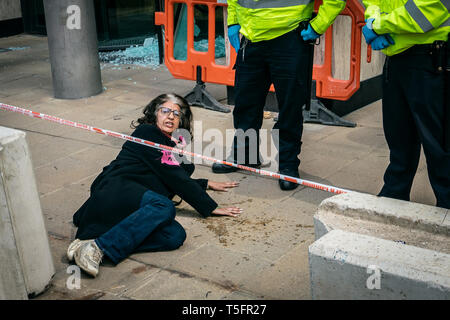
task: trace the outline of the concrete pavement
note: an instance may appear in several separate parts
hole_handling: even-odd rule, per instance
[[[194,176],[224,181],[235,180],[240,181],[240,187],[225,193],[210,192],[220,205],[238,205],[244,209],[242,216],[236,219],[220,217],[203,219],[189,206],[184,203],[177,209],[177,220],[186,228],[187,238],[185,243],[178,251],[135,254],[115,267],[109,264],[102,265],[99,276],[94,279],[82,274],[80,289],[69,289],[67,285],[69,263],[65,255],[65,250],[74,237],[76,230],[72,223],[72,215],[88,197],[90,184],[101,171],[119,152],[124,141],[0,110],[0,125],[25,131],[31,152],[39,193],[55,265],[57,271],[50,288],[36,299],[310,299],[308,259],[308,247],[314,240],[313,216],[321,201],[333,195],[301,186],[290,192],[281,191],[276,180],[239,172],[227,175],[214,175],[208,165],[198,165]],[[172,91],[182,95],[192,89],[196,82],[174,79],[165,67],[151,68],[124,66],[119,70],[111,65],[102,65],[103,93],[91,98],[76,100],[61,100],[53,98],[51,75],[46,38],[26,35],[0,39],[0,48],[26,47],[22,50],[0,53],[0,98],[1,102],[127,134],[131,134],[130,122],[138,118],[144,105],[159,94]],[[301,157],[300,174],[305,179],[376,195],[382,185],[382,177],[388,162],[388,151],[382,130],[380,101],[349,114],[345,118],[358,124],[356,128],[334,127],[311,124],[305,124]],[[194,119],[202,121],[203,129],[218,128],[223,132],[232,127],[232,115],[193,107]],[[422,156],[411,196],[412,201],[434,205],[435,199],[428,181],[425,162]],[[208,84],[207,88],[216,99],[226,104],[226,90],[224,86]],[[270,129],[274,123],[272,119],[264,119],[263,128]],[[272,165],[269,169],[275,172],[276,166]]]

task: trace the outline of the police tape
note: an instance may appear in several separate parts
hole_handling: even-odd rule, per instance
[[[32,117],[55,122],[60,124],[93,132],[118,138],[161,150],[173,152],[179,154],[202,159],[221,164],[232,166],[242,170],[249,171],[264,176],[268,176],[277,179],[291,182],[308,187],[337,194],[348,193],[352,191],[319,183],[268,171],[237,164],[221,160],[187,151],[160,144],[150,141],[120,133],[95,127],[80,123],[45,114],[6,104],[0,103],[0,109],[23,114]]]

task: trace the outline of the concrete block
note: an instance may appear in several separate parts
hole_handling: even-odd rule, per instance
[[[332,197],[323,201],[314,217],[315,236],[317,240],[331,230],[338,229],[382,238],[388,240],[399,241],[415,246],[450,254],[449,238],[450,232],[450,226],[445,217],[449,214],[447,209],[399,200],[353,192]]]
[[[353,192],[332,197],[323,201],[320,206],[321,211],[327,210],[335,213],[339,212],[344,215],[357,218],[373,221],[379,221],[387,223],[394,223],[397,225],[405,227],[419,229],[430,232],[440,233],[450,237],[450,228],[443,223],[448,211],[447,209],[406,201],[380,197],[367,194]]]
[[[0,299],[23,299],[41,293],[49,283],[55,271],[42,213],[29,151],[26,141],[24,132],[3,127],[0,127],[0,259],[1,263],[0,274]]]
[[[311,294],[313,299],[450,299],[450,255],[430,250],[369,236],[334,229],[309,246],[309,262],[311,282]]]

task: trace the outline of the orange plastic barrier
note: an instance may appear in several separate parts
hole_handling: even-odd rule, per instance
[[[227,3],[218,3],[217,0],[165,0],[165,12],[155,12],[155,25],[164,25],[165,29],[165,64],[173,76],[180,79],[197,80],[197,66],[201,66],[201,80],[205,82],[221,84],[232,86],[234,85],[234,70],[232,70],[236,56],[235,50],[230,50],[230,61],[234,61],[228,65],[219,65],[215,63],[215,11],[216,7],[227,7]],[[174,19],[174,4],[184,3],[187,7],[187,59],[182,61],[174,59],[174,49],[175,41],[174,36],[175,32]],[[206,5],[208,8],[208,52],[203,52],[194,50],[194,5]]]
[[[358,0],[348,0],[345,8],[341,13],[341,15],[351,16],[352,21],[350,67],[350,73],[349,80],[343,80],[332,78],[333,38],[333,25],[329,27],[325,34],[325,48],[324,63],[321,65],[314,65],[313,72],[313,79],[316,80],[316,96],[318,97],[336,100],[347,100],[359,89],[360,85],[361,51],[362,28],[365,24],[364,17],[364,9]],[[315,10],[316,12],[323,1],[315,1]],[[370,62],[370,49],[368,49],[367,57],[367,61]]]
[[[206,82],[234,86],[234,72],[233,67],[236,56],[236,51],[230,48],[230,65],[218,65],[215,61],[215,13],[216,7],[227,7],[227,4],[217,0],[165,0],[165,12],[155,12],[155,24],[165,26],[165,37],[164,41],[165,51],[165,64],[175,78],[191,80],[199,80],[197,77],[198,73],[197,69],[201,67],[201,81]],[[332,68],[333,42],[332,25],[325,34],[325,58],[323,65],[314,65],[313,72],[313,78],[316,82],[316,97],[339,100],[348,100],[360,87],[361,29],[364,24],[364,10],[361,4],[356,0],[348,0],[346,9],[340,14],[350,16],[352,20],[350,75],[349,80],[336,79],[332,77]],[[178,60],[174,58],[175,33],[174,20],[174,4],[185,4],[187,8],[187,60]],[[194,50],[194,9],[196,5],[208,6],[208,52],[201,52]],[[322,1],[316,1],[315,6],[316,12]]]

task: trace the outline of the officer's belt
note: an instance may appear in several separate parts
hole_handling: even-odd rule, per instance
[[[443,50],[447,52],[450,52],[450,46],[448,46],[446,41],[435,41],[434,43],[430,44],[419,44],[415,45],[401,53],[403,55],[432,55],[434,51],[436,53],[437,45],[441,45],[443,46],[441,50]]]

